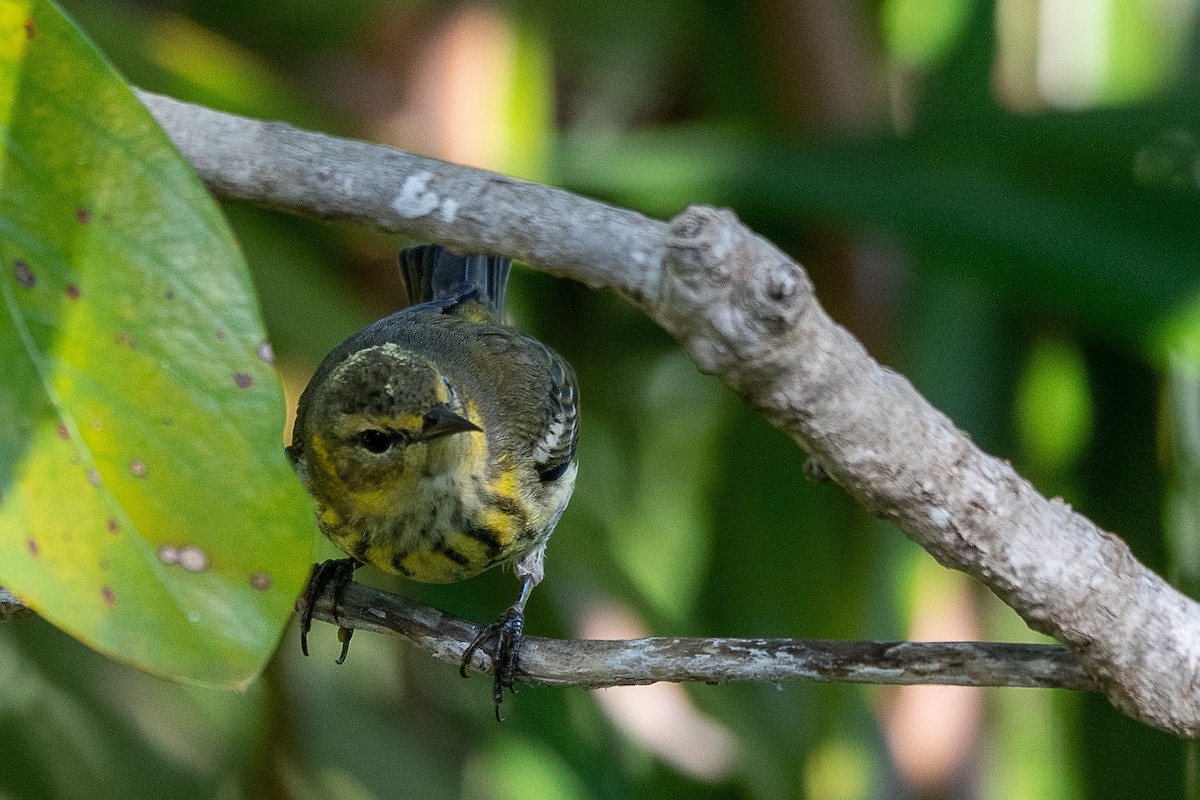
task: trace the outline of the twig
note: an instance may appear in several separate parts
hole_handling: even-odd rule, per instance
[[[141,92],[142,100],[216,193],[323,219],[346,219],[447,244],[461,251],[497,253],[625,295],[680,341],[702,370],[718,374],[750,404],[811,454],[815,464],[873,513],[895,523],[943,564],[967,572],[986,584],[1033,627],[1066,643],[1116,707],[1150,724],[1186,737],[1200,737],[1200,608],[1135,559],[1126,545],[1059,500],[1044,498],[1008,464],[985,454],[899,375],[881,366],[820,307],[804,268],[738,222],[730,211],[691,207],[668,224],[555,189],[375,146],[235,116]]]
[[[1060,645],[964,642],[886,642],[830,640],[664,637],[618,641],[596,640],[560,640],[528,636],[521,651],[520,674],[521,682],[591,688],[669,682],[723,683],[745,681],[778,682],[790,680],[900,685],[919,684],[1095,690],[1096,686],[1067,648]],[[397,634],[443,661],[457,665],[466,646],[481,630],[475,624],[408,599],[353,582],[343,589],[334,619],[331,592],[325,591],[317,598],[313,617],[356,629]],[[477,653],[471,665],[483,672],[491,671],[486,654]]]
[[[0,621],[6,621],[33,614],[33,611],[7,589],[0,587]]]

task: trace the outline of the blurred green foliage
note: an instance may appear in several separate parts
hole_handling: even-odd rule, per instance
[[[1093,17],[1056,21],[1054,0],[792,2],[519,0],[500,6],[358,0],[344,3],[186,0],[163,4],[78,0],[65,4],[134,83],[223,108],[453,157],[439,100],[468,57],[498,47],[487,102],[504,97],[495,117],[448,129],[452,135],[499,127],[492,165],[666,217],[695,202],[725,204],[810,267],[821,301],[884,362],[901,371],[982,445],[1123,538],[1153,568],[1191,583],[1195,501],[1191,373],[1200,357],[1200,91],[1193,3],[1097,0]],[[112,795],[193,797],[817,797],[1129,798],[1181,796],[1185,787],[1185,744],[1121,716],[1101,697],[1020,690],[979,692],[924,728],[909,727],[896,692],[823,685],[688,687],[690,724],[642,702],[667,734],[632,733],[612,693],[523,687],[496,726],[485,686],[386,637],[361,635],[340,669],[332,629],[306,661],[286,641],[265,677],[243,698],[163,685],[89,653],[36,618],[0,626],[0,665],[13,689],[0,695],[0,798]],[[583,404],[580,485],[549,550],[547,578],[530,601],[530,633],[574,636],[602,607],[618,605],[654,634],[905,638],[915,628],[962,616],[986,639],[1037,638],[989,594],[938,567],[890,526],[870,519],[834,486],[805,483],[798,449],[711,378],[695,374],[672,341],[619,299],[531,272],[518,273],[512,293],[516,321],[569,357],[581,377]],[[297,390],[324,352],[361,324],[393,309],[393,254],[406,242],[231,206],[283,369]],[[472,619],[490,619],[513,599],[513,578],[500,572],[448,587],[385,584]],[[714,742],[708,771],[677,760]]]

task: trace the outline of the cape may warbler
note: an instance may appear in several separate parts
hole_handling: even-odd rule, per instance
[[[467,578],[496,565],[511,562],[521,585],[519,599],[463,652],[462,672],[477,647],[493,642],[494,699],[498,710],[503,688],[512,686],[522,634],[523,610],[532,588],[543,579],[543,551],[574,489],[577,409],[575,378],[569,365],[548,347],[502,323],[504,296],[510,268],[509,259],[477,255],[457,256],[436,245],[408,248],[399,255],[409,306],[355,333],[325,357],[300,399],[289,455],[300,479],[314,499],[319,528],[352,558],[328,561],[315,568],[302,619],[302,646],[306,653],[313,597],[331,580],[339,590],[363,563],[422,582],[449,582]],[[341,629],[343,661],[351,631]]]

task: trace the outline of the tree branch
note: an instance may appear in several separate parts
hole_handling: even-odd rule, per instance
[[[718,374],[746,400],[811,454],[817,465],[874,514],[893,521],[941,563],[974,575],[1017,611],[1030,626],[1069,644],[1087,672],[1118,708],[1152,725],[1188,737],[1200,736],[1200,608],[1136,560],[1122,540],[1098,528],[1059,499],[1047,500],[1007,464],[982,452],[902,377],[873,361],[859,342],[821,309],[804,268],[738,222],[730,211],[690,207],[669,224],[555,189],[375,146],[229,115],[142,92],[140,96],[214,193],[323,219],[343,219],[444,243],[458,250],[508,255],[555,273],[621,292],[679,340],[702,370]]]
[[[1060,645],[962,642],[941,643],[825,640],[664,637],[619,641],[597,640],[564,640],[526,636],[520,655],[521,682],[591,688],[669,682],[807,681],[901,685],[920,684],[1096,690],[1096,686],[1067,648]],[[400,635],[442,661],[458,665],[463,651],[482,629],[475,624],[408,599],[353,582],[343,588],[334,616],[332,590],[323,591],[314,604],[314,618],[348,627]],[[471,666],[482,672],[491,672],[489,656],[477,651]]]
[[[0,621],[6,621],[33,614],[32,609],[30,609],[10,591],[0,586]]]

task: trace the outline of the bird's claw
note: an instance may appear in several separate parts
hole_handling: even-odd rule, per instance
[[[464,650],[460,664],[460,675],[467,677],[467,668],[475,652],[489,642],[493,643],[491,658],[494,683],[493,690],[496,718],[500,721],[500,705],[503,700],[503,691],[505,687],[515,694],[514,682],[519,660],[519,655],[523,639],[524,613],[519,607],[513,606],[506,610],[497,621],[486,626]]]
[[[311,577],[301,599],[302,609],[300,613],[301,647],[303,655],[308,656],[307,636],[311,629],[314,608],[316,599],[328,584],[333,589],[333,617],[337,621],[338,601],[344,586],[352,581],[353,573],[362,564],[354,558],[345,559],[331,559],[314,565]],[[347,656],[350,641],[353,634],[353,629],[339,626],[338,638],[342,645],[341,654],[335,663],[342,664]]]

